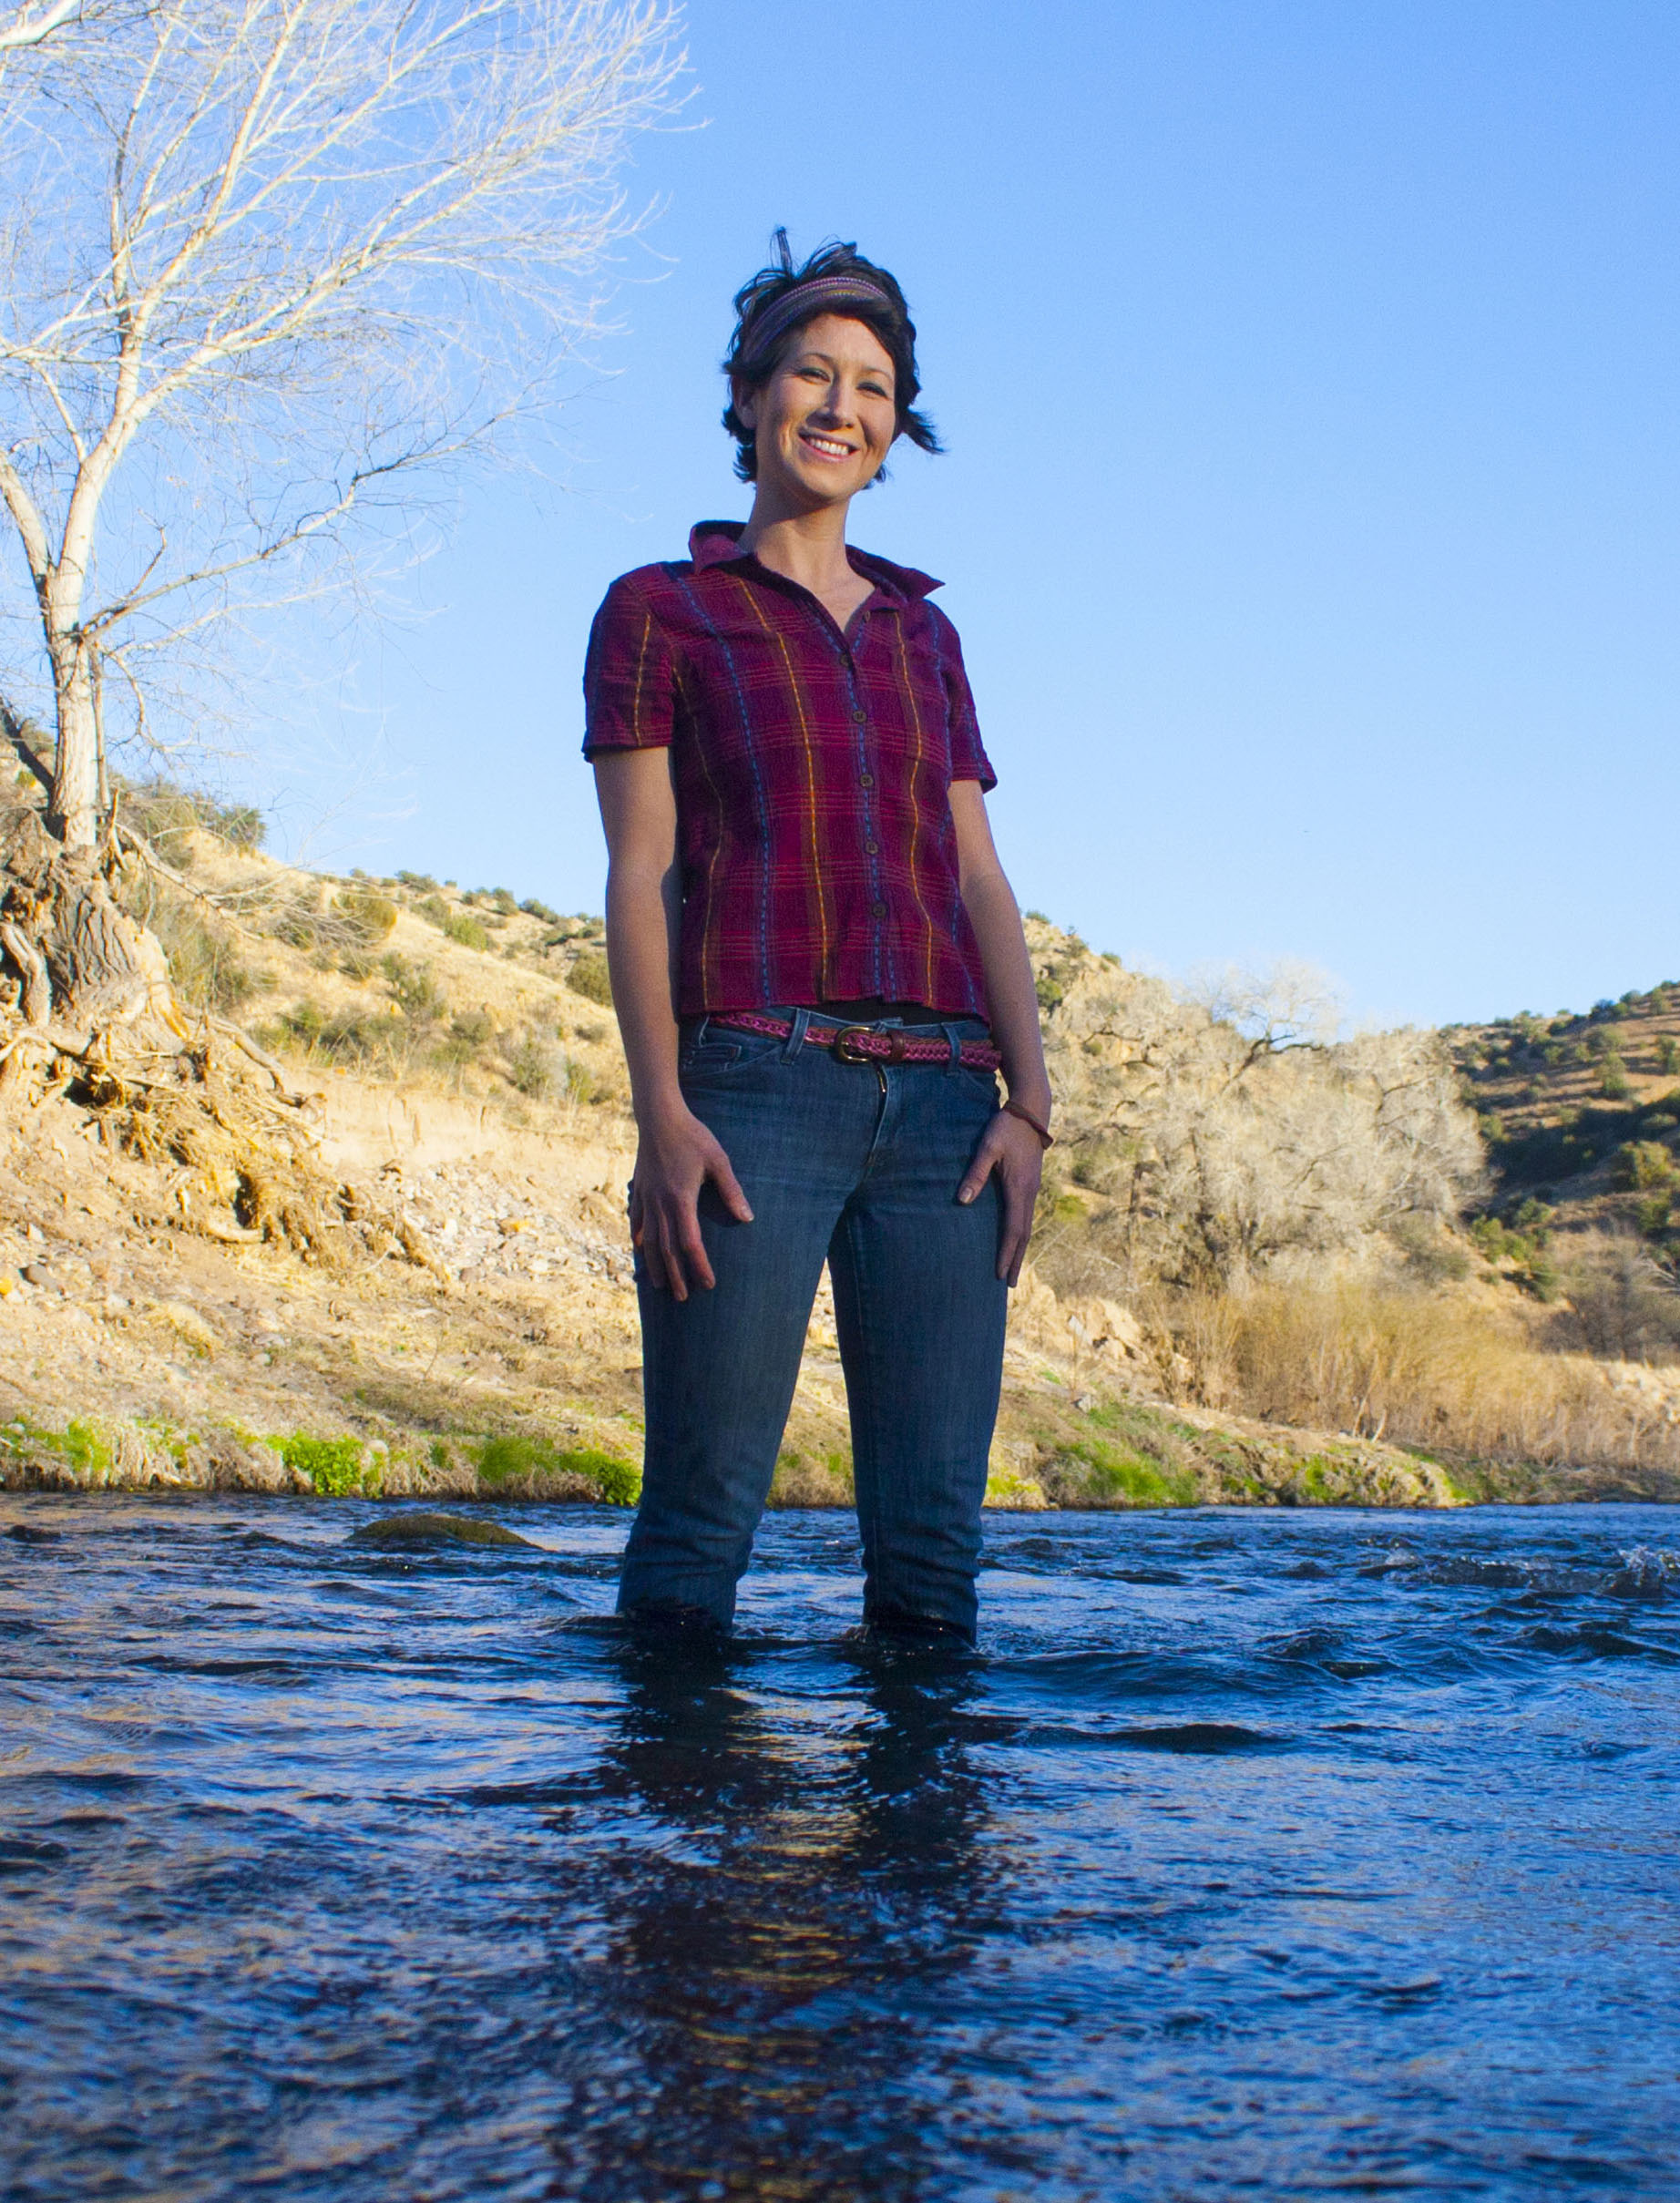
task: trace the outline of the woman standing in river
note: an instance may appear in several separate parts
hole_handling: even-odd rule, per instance
[[[993,846],[982,797],[992,784],[954,627],[931,601],[932,579],[847,546],[847,513],[900,437],[938,450],[917,398],[915,331],[896,281],[848,246],[828,246],[795,271],[780,231],[781,260],[738,293],[724,420],[754,496],[748,522],[699,524],[685,558],[642,568],[613,583],[594,621],[586,671],[587,735],[609,846],[608,949],[640,1140],[630,1202],[643,1330],[646,1447],[642,1498],[624,1559],[620,1612],[727,1629],[773,1470],[825,1258],[830,1265],[849,1406],[867,1624],[878,1635],[971,1641],[988,1453],[999,1400],[1007,1300],[1027,1247],[1051,1105],[1019,913]]]

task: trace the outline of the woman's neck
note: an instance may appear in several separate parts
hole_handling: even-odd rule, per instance
[[[849,501],[806,510],[790,510],[760,488],[739,541],[741,549],[756,557],[761,564],[824,599],[835,590],[848,592],[855,579],[846,554],[845,523]]]

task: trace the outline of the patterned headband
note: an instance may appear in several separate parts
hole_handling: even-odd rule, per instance
[[[851,304],[892,305],[885,291],[861,278],[849,275],[818,276],[784,292],[748,322],[739,364],[743,367],[761,359],[794,324],[819,308]]]

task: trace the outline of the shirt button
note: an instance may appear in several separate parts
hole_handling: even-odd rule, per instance
[[[879,844],[872,839],[866,842],[866,853],[872,856],[878,854]]]
[[[882,901],[876,901],[872,906],[872,914],[877,919],[884,918],[887,914],[887,905]]]
[[[862,706],[854,706],[852,715],[855,722],[864,723],[866,718],[866,712]]]
[[[866,770],[859,776],[859,785],[866,789],[873,787],[874,784],[874,775]]]

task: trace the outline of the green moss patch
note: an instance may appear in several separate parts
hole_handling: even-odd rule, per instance
[[[562,1496],[581,1479],[603,1503],[632,1507],[640,1499],[641,1480],[638,1465],[598,1448],[559,1449],[521,1433],[489,1438],[476,1451],[477,1481],[487,1491],[505,1496]]]
[[[300,1432],[282,1438],[269,1438],[265,1442],[280,1454],[289,1469],[304,1476],[318,1493],[330,1498],[376,1494],[382,1480],[378,1469],[366,1464],[363,1442],[349,1437],[333,1440],[320,1439]]]
[[[19,1418],[0,1430],[0,1449],[20,1460],[46,1453],[74,1474],[78,1481],[92,1485],[102,1485],[111,1481],[114,1466],[112,1441],[91,1422],[74,1419],[61,1430],[55,1430]]]
[[[1039,1480],[1055,1504],[1064,1507],[1122,1508],[1156,1508],[1195,1504],[1199,1497],[1195,1477],[1133,1448],[1092,1438],[1065,1448],[1041,1468]]]

